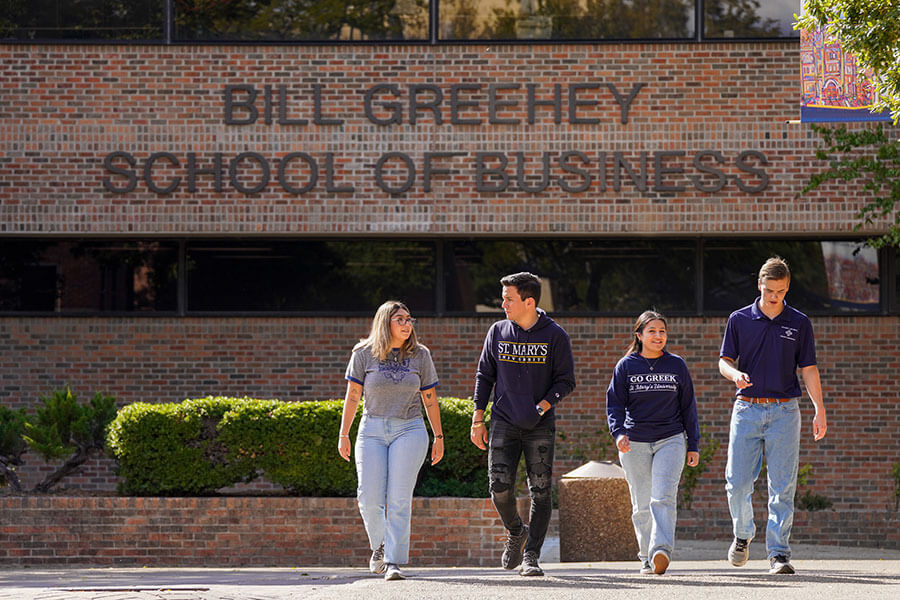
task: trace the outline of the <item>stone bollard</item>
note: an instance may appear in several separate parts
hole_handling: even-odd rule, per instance
[[[615,463],[591,461],[586,464],[562,476],[559,486],[560,558],[562,562],[611,561],[636,560],[638,548],[631,517],[632,509],[629,490],[624,470]]]

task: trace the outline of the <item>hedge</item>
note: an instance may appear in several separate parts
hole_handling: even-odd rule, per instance
[[[118,462],[119,492],[128,495],[210,495],[221,489],[262,476],[298,496],[355,496],[356,476],[354,464],[341,460],[336,448],[343,404],[341,400],[305,402],[287,402],[246,398],[208,397],[174,404],[135,403],[121,409],[108,430],[107,450]],[[472,400],[439,398],[446,453],[441,462],[433,467],[427,459],[421,472],[415,494],[425,496],[455,496],[484,497],[488,496],[487,455],[469,442],[469,429],[473,407]],[[353,439],[359,422],[359,413],[350,432]]]

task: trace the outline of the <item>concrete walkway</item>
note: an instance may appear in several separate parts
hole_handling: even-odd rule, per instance
[[[383,598],[473,600],[478,599],[525,600],[529,598],[633,600],[640,597],[655,600],[895,600],[900,599],[900,551],[795,545],[793,562],[799,573],[792,576],[769,576],[762,545],[751,544],[751,560],[744,568],[733,568],[723,558],[729,542],[686,542],[679,543],[676,559],[665,576],[639,575],[637,562],[544,563],[545,578],[521,578],[516,572],[495,568],[408,568],[406,581],[386,582],[362,568],[296,568],[194,569],[155,568],[133,569],[111,568],[56,568],[0,569],[0,598],[22,600],[84,600],[293,599],[376,600]]]

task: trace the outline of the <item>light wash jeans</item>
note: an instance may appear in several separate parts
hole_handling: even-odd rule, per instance
[[[766,544],[769,559],[779,554],[790,558],[789,538],[792,527],[798,468],[801,420],[798,399],[778,404],[753,404],[740,400],[735,401],[731,421],[726,474],[726,489],[735,538],[752,539],[756,533],[751,498],[755,482],[760,473],[764,452],[767,465],[768,487],[768,512]]]
[[[411,514],[413,491],[428,448],[429,438],[422,418],[413,419],[383,418],[363,415],[356,440],[356,464],[358,480],[358,504],[372,551],[384,543],[385,563],[408,564]]]
[[[638,557],[643,563],[659,551],[665,552],[671,558],[674,544],[677,510],[677,491],[686,456],[686,435],[682,433],[654,442],[640,442],[630,441],[631,451],[619,454],[619,460],[626,473],[633,508],[632,519],[639,547]]]

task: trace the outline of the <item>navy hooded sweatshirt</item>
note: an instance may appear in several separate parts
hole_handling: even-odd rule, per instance
[[[555,419],[555,405],[575,388],[574,365],[569,335],[543,311],[538,308],[538,320],[530,329],[525,330],[509,319],[494,323],[487,333],[477,371],[474,396],[475,409],[486,410],[493,388],[494,396],[491,418],[498,419],[524,429],[534,429],[540,422]],[[536,411],[535,405],[545,399],[552,407],[541,417]]]

